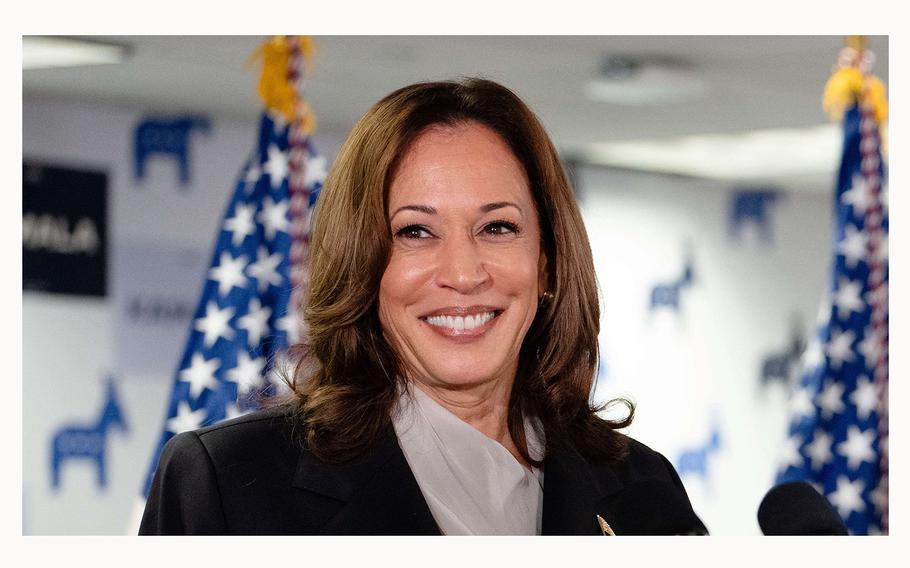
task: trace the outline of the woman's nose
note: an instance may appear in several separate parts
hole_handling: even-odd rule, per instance
[[[469,294],[477,292],[490,280],[490,276],[485,267],[482,252],[475,240],[467,236],[459,236],[446,239],[441,248],[436,277],[436,281],[439,286],[453,289],[464,294]]]

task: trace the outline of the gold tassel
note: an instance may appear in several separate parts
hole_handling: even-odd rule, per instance
[[[846,110],[855,105],[862,95],[863,76],[861,71],[854,67],[845,67],[837,70],[829,79],[824,89],[823,102],[823,108],[832,120],[840,122]]]
[[[869,76],[865,78],[866,84],[866,93],[867,101],[872,107],[874,111],[874,115],[877,122],[880,126],[884,124],[888,117],[888,105],[886,97],[886,88],[883,82],[875,76]]]
[[[881,128],[888,116],[888,109],[885,84],[875,76],[864,74],[859,67],[866,44],[865,36],[847,36],[845,41],[846,45],[841,55],[841,66],[835,71],[826,84],[823,97],[823,108],[832,120],[839,122],[843,119],[844,111],[862,101],[872,106],[874,119]]]
[[[251,55],[250,62],[262,59],[262,69],[257,91],[261,99],[267,108],[282,115],[289,122],[299,122],[304,132],[311,133],[315,128],[315,116],[307,102],[299,100],[295,87],[288,79],[288,71],[291,54],[291,46],[285,36],[275,36],[261,46]],[[300,52],[305,63],[309,62],[316,49],[311,38],[304,36],[298,39]]]

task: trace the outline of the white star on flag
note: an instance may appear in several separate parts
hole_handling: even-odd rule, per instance
[[[846,476],[840,475],[837,480],[837,489],[828,496],[829,501],[837,508],[840,515],[845,519],[853,512],[863,512],[864,506],[861,496],[865,486],[861,479],[851,482]]]
[[[230,252],[222,252],[219,265],[210,269],[210,275],[208,279],[218,281],[219,295],[225,298],[233,287],[243,287],[247,280],[244,270],[248,260],[243,256],[233,258]]]
[[[847,437],[845,441],[837,445],[838,451],[846,457],[849,469],[856,470],[862,462],[872,462],[876,456],[872,448],[873,440],[876,434],[871,428],[861,432],[858,427],[854,425],[849,425],[847,432]]]
[[[306,160],[304,180],[303,183],[304,187],[308,188],[317,182],[320,182],[326,178],[326,159],[320,155],[317,156],[311,155]]]
[[[868,418],[872,411],[876,409],[878,402],[879,394],[877,385],[865,376],[860,376],[857,381],[857,385],[855,390],[850,396],[851,402],[856,406],[858,419],[865,420]]]
[[[288,163],[286,154],[273,144],[268,147],[268,159],[264,167],[265,172],[270,176],[270,182],[273,190],[280,188],[284,179],[288,173]]]
[[[245,393],[255,389],[259,389],[262,384],[262,371],[265,365],[265,361],[261,356],[253,360],[246,351],[241,351],[238,356],[237,365],[227,372],[228,379],[238,385],[238,393]]]
[[[266,380],[276,388],[276,392],[280,393],[288,391],[288,387],[284,380],[282,375],[279,371],[278,365],[274,365],[268,372],[266,375]],[[286,368],[287,364],[281,368]]]
[[[812,442],[806,446],[806,453],[809,457],[811,461],[811,466],[813,470],[820,470],[828,462],[833,458],[831,450],[832,438],[828,434],[821,430],[816,430],[815,435]]]
[[[268,327],[268,321],[271,315],[271,308],[262,306],[258,298],[254,298],[250,301],[248,313],[238,320],[238,327],[247,331],[248,344],[251,348],[258,346],[264,333]]]
[[[863,340],[858,345],[858,351],[863,355],[867,367],[874,368],[878,362],[882,352],[882,340],[881,335],[871,324],[865,328]]]
[[[788,468],[790,465],[798,467],[803,463],[804,459],[799,451],[800,443],[800,438],[791,436],[784,442],[783,451],[782,468]]]
[[[290,227],[290,221],[288,217],[288,212],[289,204],[287,200],[280,200],[276,203],[268,195],[263,202],[263,208],[257,216],[257,220],[263,225],[267,240],[273,240],[278,231],[287,233]]]
[[[853,177],[853,184],[851,188],[843,193],[841,198],[844,203],[853,206],[854,215],[864,215],[866,210],[872,205],[872,196],[867,185],[865,179],[858,174]]]
[[[270,256],[265,247],[260,247],[258,251],[258,257],[256,262],[249,265],[247,269],[249,276],[256,278],[259,291],[261,292],[267,289],[268,285],[280,286],[283,280],[282,276],[278,273],[277,268],[282,259],[282,255],[276,252]]]
[[[244,192],[249,194],[250,190],[254,188],[257,181],[261,177],[262,173],[257,162],[252,162],[249,167],[244,178]]]
[[[202,408],[192,411],[186,401],[182,400],[178,402],[176,415],[168,419],[166,423],[166,430],[175,434],[198,429],[206,417],[206,408]]]
[[[843,362],[854,360],[854,354],[852,349],[852,345],[855,339],[854,333],[849,330],[845,331],[836,328],[832,328],[831,333],[831,338],[825,350],[831,361],[831,366],[833,370],[839,370]]]
[[[246,237],[255,233],[256,227],[254,220],[255,206],[251,204],[238,203],[235,208],[234,216],[226,220],[223,229],[232,233],[232,243],[235,247],[240,245]]]
[[[812,402],[812,396],[809,390],[805,388],[799,388],[794,392],[790,402],[790,409],[795,419],[798,419],[802,417],[811,417],[815,408]]]
[[[821,364],[824,362],[824,353],[820,341],[814,339],[810,342],[809,346],[803,356],[803,365],[806,370],[814,370]]]
[[[204,344],[206,348],[211,347],[220,336],[228,340],[232,339],[234,335],[234,330],[228,325],[236,310],[231,305],[220,310],[215,302],[211,301],[207,304],[206,315],[202,318],[195,321],[194,326],[196,330],[204,333]]]
[[[225,412],[225,416],[224,420],[230,420],[250,413],[255,409],[250,408],[242,410],[235,404],[230,404],[226,406]]]
[[[278,329],[284,331],[287,335],[288,343],[292,345],[297,343],[299,340],[299,326],[295,316],[295,312],[292,310],[277,320],[274,326]]]
[[[844,237],[838,244],[838,253],[844,255],[846,266],[851,269],[855,268],[858,262],[865,260],[867,253],[866,233],[856,229],[850,222],[845,227],[845,233]]]
[[[833,297],[833,302],[837,309],[838,317],[842,320],[847,320],[852,312],[859,312],[865,307],[860,295],[862,283],[858,281],[854,281],[844,277],[839,278],[839,286]]]
[[[829,418],[835,414],[843,411],[845,407],[843,402],[844,386],[839,382],[831,380],[827,381],[823,390],[818,396],[818,404],[821,409],[822,417]]]
[[[179,374],[179,380],[184,381],[189,383],[189,395],[196,400],[207,387],[214,391],[220,385],[214,376],[220,365],[220,361],[217,357],[207,361],[201,353],[194,353],[192,357],[190,367],[181,370]]]

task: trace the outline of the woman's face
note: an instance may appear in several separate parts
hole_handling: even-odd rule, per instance
[[[410,378],[436,388],[464,388],[492,381],[513,381],[521,344],[534,318],[546,280],[539,222],[525,172],[503,139],[486,127],[472,121],[462,125],[433,127],[417,138],[404,156],[389,187],[388,216],[392,234],[391,258],[380,283],[379,314],[384,333],[407,365]]]

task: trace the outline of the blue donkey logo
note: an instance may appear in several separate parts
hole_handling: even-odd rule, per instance
[[[674,281],[655,285],[651,290],[650,301],[650,311],[653,312],[660,307],[666,307],[679,312],[680,293],[683,288],[691,285],[693,278],[693,268],[691,258],[687,258],[684,265],[683,273],[680,278]]]
[[[175,118],[148,118],[142,121],[135,130],[135,174],[137,179],[142,179],[145,174],[145,164],[148,157],[154,154],[159,154],[172,157],[177,161],[181,185],[185,186],[190,182],[189,163],[189,141],[191,132],[195,129],[199,129],[202,133],[208,133],[210,129],[210,123],[207,118],[199,116],[190,116]]]
[[[679,454],[676,467],[678,473],[681,477],[689,475],[695,475],[707,479],[708,475],[708,461],[709,457],[720,449],[721,445],[721,438],[719,426],[716,417],[712,419],[711,428],[708,438],[703,445],[686,449]]]
[[[107,483],[105,454],[107,434],[110,427],[116,427],[125,432],[129,430],[117,398],[115,384],[112,378],[108,378],[105,404],[97,421],[89,425],[72,425],[64,427],[54,435],[52,446],[52,486],[59,489],[61,469],[65,461],[72,459],[80,459],[93,461],[97,468],[97,483],[99,487],[106,487]]]

